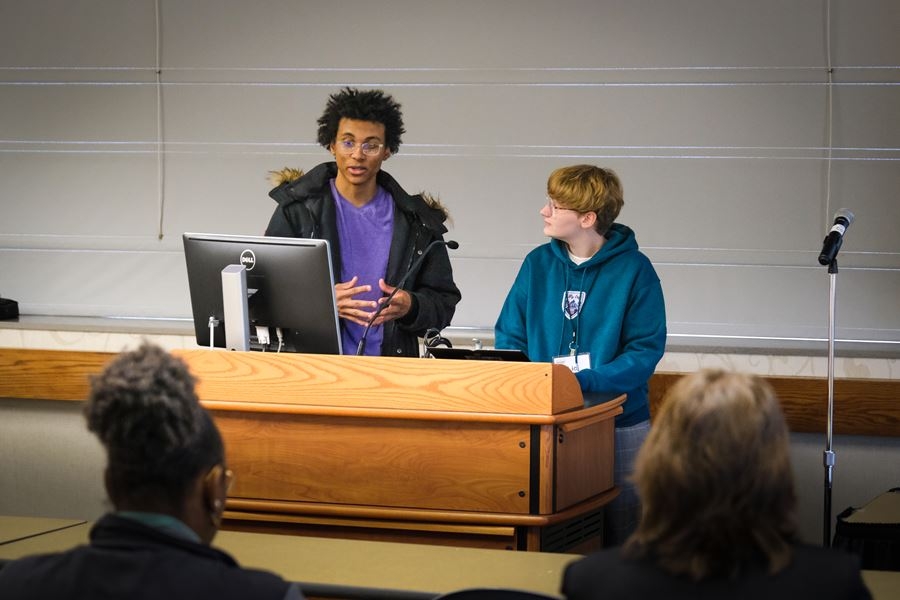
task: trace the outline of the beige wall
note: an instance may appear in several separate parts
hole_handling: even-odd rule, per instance
[[[899,15],[894,0],[665,0],[611,1],[461,0],[457,2],[240,0],[37,0],[0,6],[0,294],[17,299],[24,314],[188,317],[190,312],[180,235],[185,231],[261,234],[274,205],[267,197],[266,171],[288,164],[308,169],[329,155],[314,143],[315,123],[327,95],[343,85],[384,87],[402,102],[408,131],[401,151],[384,166],[411,191],[426,189],[440,196],[453,215],[453,265],[464,297],[453,326],[490,330],[524,253],[543,241],[538,213],[548,172],[566,163],[589,162],[615,167],[625,181],[626,205],[620,219],[634,228],[663,280],[672,341],[714,345],[725,339],[762,347],[826,337],[828,276],[815,260],[835,209],[846,206],[858,214],[842,250],[838,292],[838,337],[897,355],[900,342],[900,167]],[[828,92],[833,94],[833,152],[828,151]],[[829,61],[835,67],[833,87],[826,86]]]

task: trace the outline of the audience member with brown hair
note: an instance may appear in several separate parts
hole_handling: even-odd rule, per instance
[[[202,598],[291,600],[303,598],[297,586],[267,572],[239,568],[233,557],[209,546],[219,527],[232,474],[225,464],[224,448],[218,429],[194,392],[195,381],[183,361],[147,343],[137,350],[120,355],[94,380],[85,411],[88,429],[98,436],[107,453],[106,488],[115,511],[102,517],[91,529],[90,544],[63,553],[34,556],[12,562],[0,570],[0,596],[7,600],[62,598],[71,599],[158,599],[173,600]]]
[[[759,378],[716,370],[706,370],[683,377],[670,391],[636,462],[635,481],[644,507],[639,527],[623,547],[603,551],[570,564],[563,577],[562,591],[569,600],[597,599],[612,600],[725,598],[847,600],[871,598],[862,580],[857,558],[838,551],[799,544],[796,533],[796,506],[787,428],[778,401],[769,385]]]

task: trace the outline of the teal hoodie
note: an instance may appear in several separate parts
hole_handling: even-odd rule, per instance
[[[578,354],[589,352],[591,367],[575,374],[585,395],[610,398],[626,392],[625,412],[616,418],[616,427],[630,426],[649,419],[648,381],[664,352],[666,339],[666,321],[663,295],[658,276],[648,258],[640,252],[633,231],[626,226],[614,223],[606,234],[607,240],[597,254],[579,266],[569,259],[566,244],[555,239],[536,248],[527,255],[503,306],[495,327],[495,347],[523,350],[532,361],[550,362],[557,356],[569,354],[573,340]]]

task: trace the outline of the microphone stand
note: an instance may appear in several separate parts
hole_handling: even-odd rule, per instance
[[[398,285],[384,300],[378,307],[367,323],[358,345],[357,352],[357,356],[363,356],[365,352],[367,338],[370,329],[373,323],[378,317],[384,309],[388,307],[393,298],[400,289]]]
[[[838,272],[837,258],[833,258],[828,265],[828,271],[830,280],[828,326],[828,346],[827,369],[828,402],[826,428],[826,445],[823,455],[823,464],[825,469],[824,484],[824,514],[823,547],[831,547],[832,505],[833,471],[835,463],[835,455],[832,449],[833,426],[834,390],[834,358],[836,294],[836,276]]]
[[[832,507],[831,500],[835,456],[832,450],[834,395],[834,364],[836,285],[836,276],[838,272],[837,255],[843,243],[843,237],[847,229],[854,220],[854,215],[849,209],[843,208],[836,212],[833,225],[823,241],[823,247],[818,259],[819,264],[828,266],[830,281],[828,324],[828,354],[827,367],[828,405],[826,427],[826,446],[823,457],[823,464],[825,469],[824,490],[824,513],[823,544],[826,548],[831,546]]]
[[[400,280],[396,285],[394,289],[383,301],[372,315],[367,323],[357,349],[357,355],[361,356],[365,354],[365,350],[368,333],[373,323],[381,313],[390,303],[398,291],[404,286],[411,276],[414,273],[419,269],[428,255],[434,247],[443,245],[451,249],[456,249],[460,246],[455,240],[434,240],[425,247]]]

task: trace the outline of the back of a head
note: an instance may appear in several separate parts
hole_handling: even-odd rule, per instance
[[[688,575],[697,580],[734,574],[751,565],[762,565],[774,572],[788,564],[795,532],[795,501],[788,432],[778,400],[769,385],[758,377],[715,370],[706,370],[683,377],[670,391],[637,460],[635,479],[644,508],[640,526],[626,546],[626,553],[652,559],[669,572]]]
[[[194,390],[195,381],[184,362],[155,346],[145,343],[139,349],[119,355],[91,383],[91,392],[85,411],[88,429],[97,435],[108,452],[107,486],[111,501],[118,507],[177,508],[186,495],[189,483],[202,471],[222,461],[224,452],[219,433],[207,412],[200,404]]]

